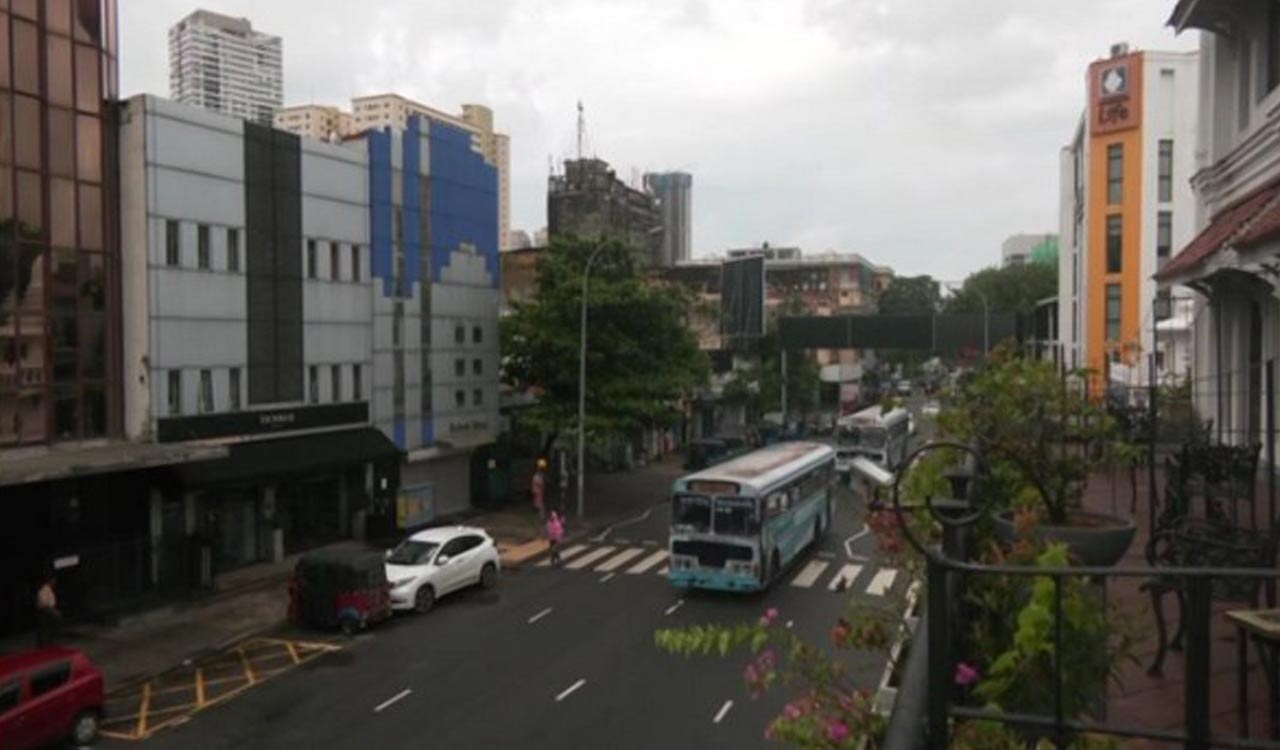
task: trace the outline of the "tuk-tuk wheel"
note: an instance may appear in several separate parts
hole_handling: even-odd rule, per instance
[[[340,628],[342,633],[349,637],[356,635],[361,629],[361,624],[358,617],[349,614],[342,617],[340,621]]]

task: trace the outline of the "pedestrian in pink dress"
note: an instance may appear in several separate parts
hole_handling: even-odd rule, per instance
[[[557,511],[551,510],[548,515],[545,530],[551,553],[551,561],[552,565],[559,566],[561,562],[559,547],[564,537],[564,525],[563,520]]]

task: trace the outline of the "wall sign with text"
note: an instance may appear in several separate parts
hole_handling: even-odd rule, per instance
[[[1093,134],[1107,133],[1139,127],[1142,113],[1141,98],[1142,70],[1140,54],[1133,54],[1094,62],[1089,69],[1089,93],[1091,128]]]

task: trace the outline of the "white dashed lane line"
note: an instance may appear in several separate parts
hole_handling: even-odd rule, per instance
[[[726,700],[725,702],[713,718],[713,723],[718,724],[722,721],[734,704],[732,700]]]
[[[555,697],[555,702],[560,702],[579,689],[584,686],[586,682],[585,678],[581,678],[564,690]]]
[[[684,600],[680,599],[665,610],[664,614],[668,616],[672,614],[677,610],[684,604]]]
[[[548,607],[543,610],[530,617],[527,622],[530,624],[536,623],[539,620],[551,613],[554,610],[550,607]]]
[[[378,705],[374,709],[374,713],[379,713],[399,701],[411,694],[412,690],[410,689],[406,689]]]

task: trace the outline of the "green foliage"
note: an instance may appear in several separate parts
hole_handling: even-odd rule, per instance
[[[1033,311],[1038,301],[1057,294],[1057,266],[1051,264],[1030,263],[1003,267],[989,267],[970,274],[956,293],[948,299],[944,309],[949,313],[983,312],[983,294],[987,299],[991,312],[1028,314]]]
[[[647,282],[636,264],[635,253],[616,241],[604,243],[591,268],[588,303],[587,400],[587,430],[597,436],[625,435],[640,428],[674,423],[680,399],[708,381],[711,366],[686,323],[692,301],[677,288]],[[580,326],[583,272],[597,243],[556,239],[538,266],[538,291],[534,300],[514,303],[512,314],[501,321],[504,380],[517,389],[534,389],[540,401],[522,417],[552,433],[576,424],[578,389]]]
[[[757,415],[781,410],[782,377],[781,368],[782,349],[776,325],[771,321],[768,332],[759,341],[759,364],[750,364],[736,371],[725,387],[723,397],[727,402],[747,404],[749,412]],[[787,400],[789,413],[805,414],[818,406],[821,385],[818,366],[809,352],[794,350],[787,353]]]
[[[895,277],[879,298],[879,312],[883,314],[931,314],[937,311],[940,301],[940,290],[938,282],[928,275],[910,277]]]

